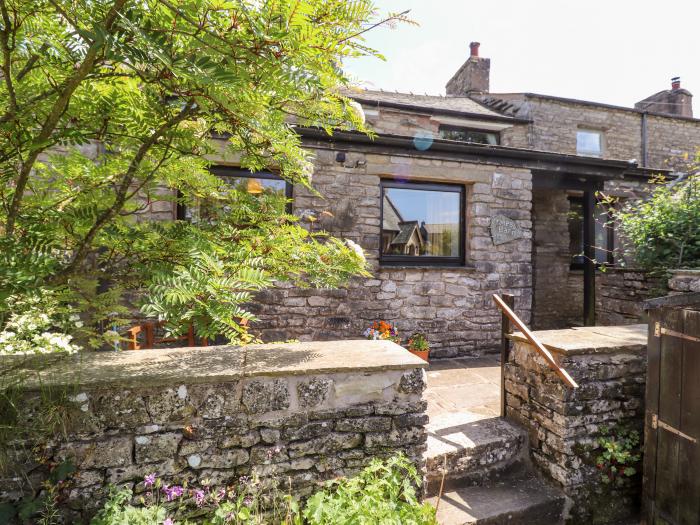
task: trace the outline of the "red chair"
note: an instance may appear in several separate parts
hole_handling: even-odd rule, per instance
[[[148,322],[138,325],[132,327],[127,330],[127,349],[131,350],[148,349],[155,348],[159,345],[183,341],[183,346],[192,347],[197,346],[208,347],[208,339],[205,337],[200,338],[200,344],[196,344],[196,340],[193,325],[190,324],[187,332],[181,336],[177,337],[159,337],[156,330],[166,324],[162,321],[158,322]],[[143,334],[143,341],[141,341],[140,334]]]

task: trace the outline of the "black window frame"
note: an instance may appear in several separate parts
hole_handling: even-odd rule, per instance
[[[379,263],[383,266],[450,267],[463,267],[466,263],[466,231],[467,226],[466,207],[466,186],[461,184],[415,181],[407,182],[402,180],[390,178],[382,178],[380,182],[380,222]],[[388,255],[383,253],[382,233],[384,224],[384,197],[386,188],[410,189],[459,193],[460,197],[459,251],[458,257],[434,256]]]
[[[218,177],[223,179],[230,178],[253,178],[284,181],[285,185],[285,195],[288,201],[285,207],[286,213],[292,214],[293,185],[275,173],[268,171],[251,172],[250,170],[238,167],[217,165],[209,168],[209,171]],[[186,220],[186,206],[180,200],[180,194],[178,194],[177,215],[177,220]]]
[[[440,124],[438,128],[438,134],[441,139],[446,140],[451,140],[471,144],[497,145],[501,145],[501,133],[498,131],[481,129],[474,127],[445,124]],[[456,139],[444,138],[442,135],[442,131],[467,132],[490,134],[494,135],[496,138],[496,144],[469,141]]]
[[[606,223],[604,226],[607,232],[607,242],[606,261],[596,261],[596,268],[599,268],[603,266],[615,266],[615,260],[614,254],[615,246],[615,242],[616,238],[615,233],[615,229]],[[583,270],[585,266],[585,262],[576,262],[574,259],[575,255],[571,254],[570,270]],[[569,195],[568,198],[571,210],[571,202],[578,202],[583,210],[584,198],[585,197],[577,195]],[[608,210],[608,221],[613,220],[612,210]]]

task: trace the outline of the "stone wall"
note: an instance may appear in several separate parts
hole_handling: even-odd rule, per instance
[[[405,338],[415,331],[424,332],[431,343],[431,358],[475,355],[498,350],[500,334],[500,315],[490,298],[493,293],[510,293],[516,296],[516,309],[523,320],[529,323],[532,297],[532,225],[531,218],[532,176],[529,170],[458,161],[447,153],[443,156],[417,150],[383,154],[330,145],[307,147],[315,155],[314,189],[320,193],[315,194],[302,187],[294,186],[292,210],[307,228],[357,242],[364,250],[373,277],[353,280],[347,288],[335,290],[303,289],[280,283],[278,287],[259,293],[250,308],[260,319],[252,325],[252,331],[264,341],[282,341],[292,339],[307,341],[357,338],[374,320],[383,319],[394,323]],[[465,265],[456,267],[380,265],[379,260],[380,236],[380,183],[383,178],[411,181],[441,182],[464,185],[466,192],[466,256]],[[490,232],[491,217],[498,214],[511,218],[522,232],[522,238],[494,246]],[[222,154],[210,158],[216,164],[237,166],[240,159],[226,154],[222,146]],[[339,163],[335,157],[338,151],[345,152],[345,160]]]
[[[497,291],[516,295],[516,309],[527,323],[530,318],[531,290],[531,175],[529,171],[424,157],[418,151],[401,155],[383,155],[348,151],[344,163],[336,163],[336,152],[331,149],[317,149],[313,185],[323,196],[316,196],[295,187],[294,212],[301,216],[312,214],[320,219],[311,227],[325,230],[336,236],[353,240],[362,246],[369,262],[372,278],[355,280],[347,290],[314,290],[289,287],[267,291],[259,295],[254,309],[260,320],[254,327],[265,340],[356,338],[373,320],[383,319],[394,323],[405,337],[415,330],[425,332],[431,344],[432,358],[475,354],[498,349],[500,317],[490,296]],[[380,181],[383,177],[464,184],[466,188],[466,265],[461,267],[435,267],[385,266],[379,264],[380,222]],[[496,246],[491,239],[489,228],[491,219],[497,213],[511,218],[523,232],[523,238]]]
[[[643,306],[643,302],[650,298],[665,294],[664,280],[650,276],[642,270],[625,268],[609,268],[604,272],[597,272],[596,279],[596,322],[600,325],[622,325],[646,322],[647,318]]]
[[[671,293],[700,292],[700,270],[672,270],[667,285]]]
[[[534,274],[533,318],[532,323],[534,329],[548,329],[569,327],[581,323],[583,315],[583,271],[571,270],[570,239],[567,218],[569,211],[569,201],[566,192],[562,190],[539,190],[533,191],[533,252]]]
[[[688,171],[688,166],[693,160],[700,147],[700,119],[686,119],[672,118],[655,115],[649,115],[648,122],[649,149],[648,153],[650,166],[657,167],[675,168],[682,172]]]
[[[635,511],[633,499],[634,485],[631,492],[609,492],[601,482],[601,474],[594,466],[596,440],[602,426],[628,425],[641,431],[643,422],[646,369],[646,324],[626,327],[595,327],[535,332],[535,336],[552,351],[561,366],[566,369],[579,385],[577,389],[567,387],[523,337],[516,334],[509,361],[505,367],[507,417],[518,422],[528,430],[531,454],[534,463],[550,478],[562,486],[572,503],[569,523],[624,523],[622,515]]]
[[[32,371],[21,407],[22,418],[36,418],[40,398],[49,386],[69,392],[74,424],[63,439],[58,435],[46,443],[15,442],[8,452],[15,461],[0,479],[0,501],[18,499],[31,482],[36,488],[46,474],[46,467],[69,457],[79,470],[61,490],[61,500],[71,509],[69,523],[78,523],[103,502],[109,483],[129,486],[140,492],[145,474],[156,473],[168,483],[208,479],[215,485],[235,483],[240,476],[259,476],[264,487],[280,480],[291,484],[293,494],[306,495],[318,488],[319,481],[356,473],[373,457],[382,457],[403,451],[422,469],[422,454],[426,445],[426,403],[422,396],[425,385],[424,362],[395,344],[385,341],[347,341],[337,342],[251,346],[246,348],[220,347],[140,351],[94,354],[60,360],[39,374],[43,384],[41,391],[33,391],[39,380]],[[3,368],[19,361],[1,362]]]
[[[535,149],[563,153],[576,154],[576,132],[580,128],[604,131],[603,157],[613,159],[636,159],[641,166],[643,161],[642,150],[642,115],[640,111],[628,108],[581,103],[571,100],[532,96],[522,94],[487,94],[476,97],[481,101],[495,103],[508,102],[506,113],[513,116],[532,119],[533,123],[529,126],[528,147]],[[655,168],[666,168],[681,167],[687,164],[686,153],[692,159],[700,144],[700,119],[649,114],[647,126],[647,146],[648,166]]]

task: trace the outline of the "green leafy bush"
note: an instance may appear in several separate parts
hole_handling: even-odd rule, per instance
[[[434,507],[418,501],[415,488],[421,481],[413,465],[404,455],[398,455],[384,462],[375,458],[358,476],[338,480],[331,483],[327,489],[316,493],[308,500],[303,513],[308,523],[313,525],[390,524],[402,525],[437,524]]]
[[[385,461],[375,459],[357,476],[330,482],[328,487],[309,498],[303,511],[297,498],[274,487],[265,488],[255,479],[242,478],[235,487],[215,489],[205,485],[199,488],[165,484],[153,474],[144,479],[145,494],[138,498],[138,506],[133,503],[134,495],[130,489],[112,489],[109,499],[92,521],[90,525],[184,525],[196,523],[207,525],[261,525],[271,523],[282,525],[333,525],[337,524],[396,525],[437,525],[434,508],[417,500],[416,489],[420,479],[413,464],[402,454]]]
[[[600,452],[596,459],[596,466],[601,472],[601,479],[603,483],[618,486],[624,485],[626,479],[634,476],[637,472],[637,467],[641,459],[640,440],[640,435],[638,431],[620,427],[613,428],[603,427],[597,441]]]
[[[634,261],[640,267],[652,270],[663,270],[677,268],[700,268],[700,175],[694,175],[673,185],[661,180],[654,188],[647,199],[630,202],[614,213],[621,237],[625,240],[624,255]]]

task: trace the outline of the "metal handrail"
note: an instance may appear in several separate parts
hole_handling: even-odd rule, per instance
[[[579,386],[575,380],[571,377],[567,371],[558,364],[550,352],[538,341],[534,335],[507,304],[503,300],[500,296],[494,294],[493,298],[499,308],[523,334],[530,343],[545,360],[549,366],[562,380],[568,386],[575,389]]]

